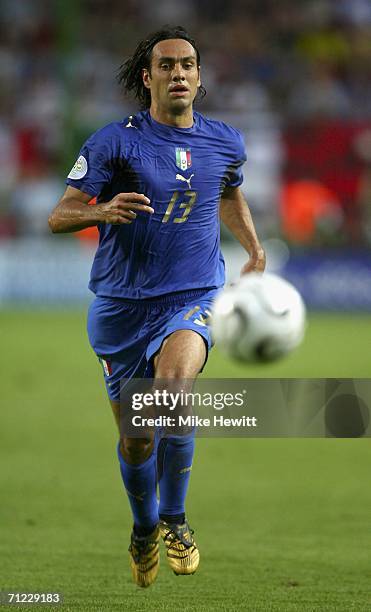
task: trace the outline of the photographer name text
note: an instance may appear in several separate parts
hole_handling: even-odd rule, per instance
[[[208,418],[203,418],[196,415],[192,415],[173,417],[169,416],[147,417],[143,417],[140,415],[134,415],[131,420],[133,426],[136,427],[190,427],[208,427],[212,426],[217,427],[257,427],[258,425],[257,417],[253,416],[244,416],[236,418],[228,418],[221,415],[214,415],[212,419]]]

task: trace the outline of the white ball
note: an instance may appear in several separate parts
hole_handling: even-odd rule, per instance
[[[303,339],[305,331],[306,313],[303,301],[297,290],[287,281],[274,274],[249,273],[241,278],[236,285],[225,288],[215,301],[211,323],[213,337],[219,348],[228,355],[237,359],[253,362],[260,361],[271,361],[289,353],[300,344]]]

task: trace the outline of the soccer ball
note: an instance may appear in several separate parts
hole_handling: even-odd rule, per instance
[[[306,315],[303,301],[299,293],[290,283],[276,275],[267,273],[249,273],[241,278],[236,285],[225,288],[217,298],[214,304],[211,323],[213,338],[223,352],[234,358],[250,362],[275,360],[289,353],[300,344],[304,336]]]

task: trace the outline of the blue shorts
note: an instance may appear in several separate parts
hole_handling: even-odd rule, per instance
[[[175,331],[183,329],[193,330],[203,337],[208,352],[212,345],[210,329],[207,324],[213,301],[221,289],[202,290],[176,293],[145,300],[131,300],[101,297],[96,297],[89,308],[88,317],[88,332],[90,343],[102,364],[107,391],[111,400],[120,401],[120,382],[122,378],[153,377],[153,358],[160,349],[165,338]]]

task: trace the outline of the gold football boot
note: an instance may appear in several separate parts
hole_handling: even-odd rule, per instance
[[[187,521],[181,524],[168,523],[164,521],[160,521],[159,526],[161,535],[167,549],[167,559],[170,566],[176,575],[187,575],[194,574],[199,564],[200,555],[196,544],[193,537],[193,532],[190,528]]]
[[[145,588],[150,586],[155,580],[158,574],[160,558],[159,555],[159,528],[157,527],[151,534],[142,538],[137,536],[133,530],[131,537],[131,543],[129,547],[130,563],[134,582],[139,586]]]

